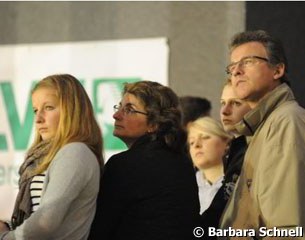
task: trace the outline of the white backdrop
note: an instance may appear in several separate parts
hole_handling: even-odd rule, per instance
[[[68,73],[73,75],[81,81],[91,99],[97,119],[103,131],[105,158],[108,159],[111,155],[124,149],[124,144],[112,136],[113,112],[113,105],[119,103],[122,83],[143,80],[156,81],[168,86],[168,59],[169,53],[166,38],[153,38],[151,39],[140,39],[105,41],[75,42],[59,43],[11,45],[0,46],[0,219],[9,219],[14,203],[17,191],[18,175],[18,169],[24,157],[25,152],[31,144],[33,137],[33,114],[30,96],[31,89],[36,82],[49,75],[59,73]]]

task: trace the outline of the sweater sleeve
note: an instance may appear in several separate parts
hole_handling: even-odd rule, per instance
[[[29,218],[25,220],[23,224],[12,231],[4,239],[13,239],[24,240],[29,239],[33,240],[50,239],[54,239],[54,234],[62,224],[70,209],[71,204],[79,195],[81,191],[85,188],[93,174],[94,174],[99,167],[96,157],[86,145],[82,143],[70,143],[61,148],[55,156],[47,171],[48,182],[44,183],[45,187],[39,208]]]

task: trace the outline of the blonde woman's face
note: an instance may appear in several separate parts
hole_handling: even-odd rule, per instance
[[[251,110],[250,106],[245,101],[240,99],[236,94],[234,91],[233,87],[230,85],[226,85],[223,90],[221,98],[221,107],[220,111],[221,121],[225,131],[230,132],[235,132],[235,124],[236,124],[242,120],[244,115]]]
[[[32,95],[32,101],[33,109],[35,116],[35,125],[36,129],[40,135],[43,140],[47,140],[54,137],[58,128],[60,115],[59,106],[59,100],[56,95],[55,89],[42,87],[37,89]]]
[[[227,141],[217,136],[204,131],[200,130],[195,127],[190,127],[188,134],[188,142],[190,154],[194,165],[199,169],[202,170],[217,166],[218,165],[222,165],[223,163],[222,159],[225,153],[227,146]]]

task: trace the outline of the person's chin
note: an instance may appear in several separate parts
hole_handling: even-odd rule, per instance
[[[117,137],[121,136],[120,135],[116,129],[113,131],[113,136]]]
[[[47,134],[41,134],[42,141],[43,139],[45,141],[50,139],[51,137]]]
[[[230,132],[233,128],[231,125],[223,124],[223,127],[226,132]]]
[[[122,140],[124,137],[122,134],[121,132],[120,134],[120,131],[116,129],[113,131],[113,136],[114,136]]]
[[[236,95],[242,100],[246,101],[249,100],[250,96],[251,98],[251,90],[250,90],[247,88],[242,88],[244,89],[240,89],[240,91],[236,91]]]

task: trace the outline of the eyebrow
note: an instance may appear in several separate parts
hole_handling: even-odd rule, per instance
[[[126,106],[124,107],[128,106],[126,107],[135,107],[133,108],[138,109],[137,105],[136,105],[133,103],[128,103],[124,105]],[[121,101],[120,104],[122,107]]]
[[[227,99],[220,99],[220,101],[227,101],[238,100],[242,101],[242,99],[238,98],[231,98]]]
[[[50,100],[44,102],[43,101],[42,106],[48,105],[46,104],[51,104],[55,105],[57,103],[54,101],[48,101]],[[34,107],[33,103],[32,106]]]
[[[132,103],[128,103],[124,105],[126,106],[124,107],[128,106],[128,107],[132,106],[136,106]],[[122,106],[121,102],[120,105]]]

